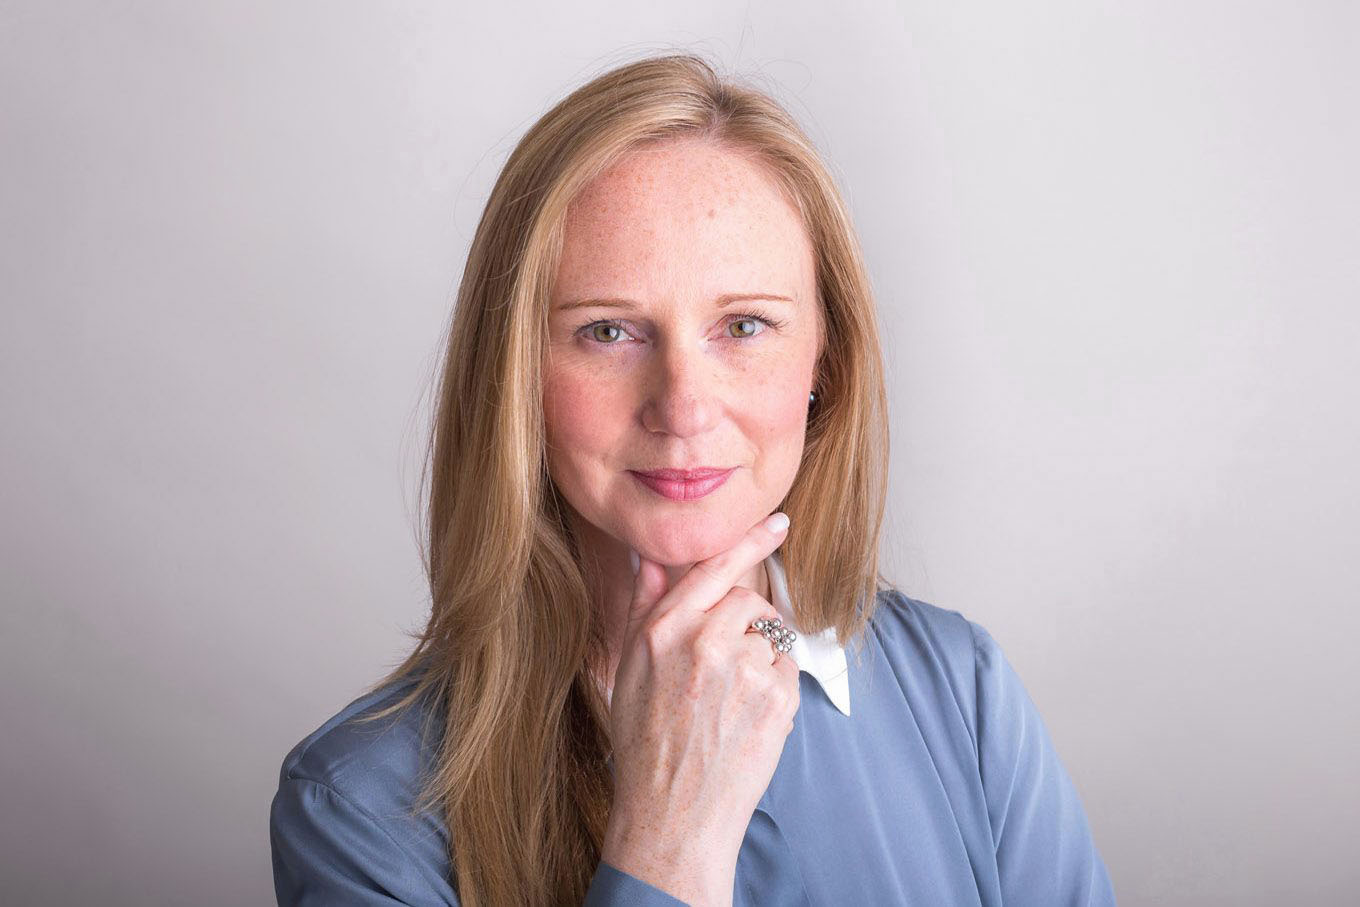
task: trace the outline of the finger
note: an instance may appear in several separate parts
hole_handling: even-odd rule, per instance
[[[796,694],[799,689],[800,681],[800,670],[796,661],[787,653],[781,653],[772,666],[781,676],[783,680]]]
[[[771,554],[785,539],[788,527],[788,516],[780,512],[776,512],[750,529],[733,547],[712,557],[695,563],[682,578],[675,583],[667,597],[672,601],[668,608],[682,608],[697,612],[707,610],[732,589],[745,574]]]
[[[751,630],[743,634],[743,645],[749,648],[756,659],[766,664],[773,664],[778,655],[772,643],[757,631]]]
[[[754,591],[744,586],[734,586],[714,605],[707,612],[708,619],[720,625],[719,631],[724,634],[733,634],[745,632],[749,629],[752,622],[759,618],[775,619],[782,617],[773,604]]]
[[[645,622],[655,609],[657,603],[668,591],[669,585],[664,565],[647,559],[630,548],[630,555],[636,556],[638,566],[635,577],[633,594],[629,611],[629,633],[634,626]]]

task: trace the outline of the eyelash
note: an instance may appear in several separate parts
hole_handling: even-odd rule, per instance
[[[758,321],[764,324],[768,329],[781,330],[787,322],[775,319],[758,312],[734,313],[729,324],[749,320]],[[620,341],[605,342],[595,340],[591,335],[592,330],[596,327],[603,325],[615,325],[623,329],[618,320],[606,319],[600,319],[587,324],[578,329],[577,333],[596,345],[605,346],[618,345]],[[734,337],[729,338],[734,340],[753,339],[758,335],[750,335],[744,338]]]

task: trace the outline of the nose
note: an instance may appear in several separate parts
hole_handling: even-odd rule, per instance
[[[644,426],[648,431],[684,437],[698,436],[711,429],[720,419],[722,410],[721,383],[713,365],[699,343],[684,343],[672,341],[660,346],[644,378],[642,417]]]

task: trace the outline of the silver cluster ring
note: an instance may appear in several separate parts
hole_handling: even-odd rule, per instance
[[[780,617],[767,619],[759,618],[752,622],[751,628],[759,632],[770,641],[776,653],[786,653],[790,651],[793,643],[798,635],[790,628],[783,626]]]

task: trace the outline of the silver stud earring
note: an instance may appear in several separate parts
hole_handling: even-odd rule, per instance
[[[809,397],[809,402],[811,403],[815,401],[815,392],[810,392]]]

